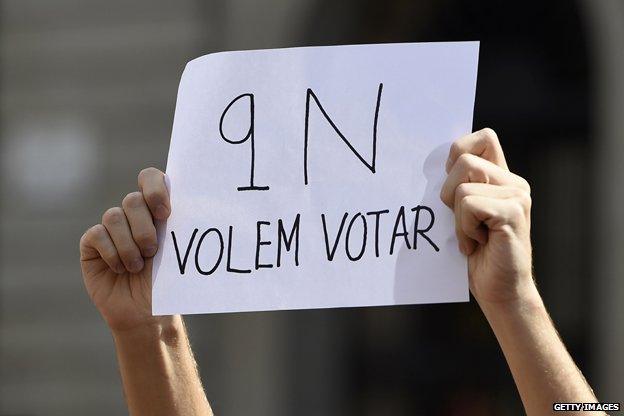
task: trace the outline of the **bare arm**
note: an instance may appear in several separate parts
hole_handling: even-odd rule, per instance
[[[482,305],[483,310],[494,331],[511,370],[528,415],[551,414],[553,403],[558,402],[568,403],[573,402],[581,402],[585,403],[596,402],[596,397],[562,342],[536,290],[532,297],[505,305]]]
[[[81,265],[85,286],[90,297],[112,331],[125,393],[130,413],[134,416],[147,415],[213,415],[204,393],[181,316],[152,317],[151,308],[151,275],[153,259],[157,249],[157,239],[154,219],[166,219],[170,212],[169,196],[164,182],[164,173],[150,167],[139,174],[139,191],[127,195],[122,202],[122,207],[111,208],[103,214],[102,223],[89,228],[80,241]]]
[[[460,249],[468,258],[470,289],[495,333],[512,373],[528,416],[552,414],[554,402],[596,402],[595,395],[563,344],[547,312],[533,280],[530,235],[530,188],[525,180],[509,171],[496,134],[489,128],[458,139],[452,146],[447,165],[448,177],[442,189],[441,199],[455,211],[456,228]]]
[[[125,332],[117,332],[113,334],[125,392],[130,414],[137,415],[212,415],[203,390],[183,323],[180,316],[173,316],[161,325]]]

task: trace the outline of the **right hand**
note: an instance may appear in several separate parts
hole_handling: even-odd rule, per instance
[[[151,294],[153,257],[157,252],[158,244],[154,219],[165,220],[171,212],[169,196],[164,180],[165,174],[156,168],[148,168],[141,171],[138,177],[139,191],[130,193],[123,199],[121,206],[108,209],[102,216],[102,222],[88,229],[80,239],[80,259],[84,284],[91,299],[109,326],[114,331],[124,331],[143,326],[157,324],[168,318],[152,316]]]

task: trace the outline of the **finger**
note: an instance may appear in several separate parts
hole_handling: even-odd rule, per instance
[[[130,227],[132,237],[139,248],[143,256],[147,258],[154,256],[157,250],[157,240],[156,229],[152,219],[152,215],[149,210],[141,192],[134,192],[127,195],[122,202],[122,206]]]
[[[448,173],[461,155],[466,153],[475,155],[491,162],[504,169],[508,170],[504,154],[497,135],[491,128],[486,128],[462,137],[453,143],[450,150],[446,165],[446,170]]]
[[[463,231],[461,225],[461,201],[468,196],[481,196],[499,199],[516,198],[525,198],[524,191],[515,187],[502,186],[482,183],[461,183],[456,189],[454,198],[455,224],[456,233],[460,249],[463,252],[472,251],[476,243],[483,244],[487,243],[487,238],[478,240],[476,242]],[[479,232],[478,238],[488,237]],[[530,201],[530,196],[526,194],[526,198]]]
[[[108,209],[102,217],[102,223],[106,228],[126,269],[133,273],[139,272],[144,267],[144,262],[139,249],[135,243],[126,217],[123,210],[118,207]]]
[[[458,159],[449,173],[440,193],[442,201],[451,208],[453,207],[455,190],[459,184],[468,182],[510,186],[520,188],[530,193],[530,188],[526,180],[486,160],[472,154],[464,153]]]
[[[163,172],[155,168],[151,167],[141,171],[138,176],[138,184],[149,209],[155,219],[165,220],[169,215],[171,210],[169,199],[169,194],[164,181],[165,176]]]
[[[517,232],[520,226],[526,219],[526,211],[521,199],[517,198],[500,199],[476,195],[471,195],[462,199],[460,206],[460,216],[461,228],[464,233],[472,239],[479,242],[483,241],[487,242],[489,233],[498,231],[509,232]],[[468,251],[467,255],[472,254],[472,249]]]
[[[455,191],[454,198],[454,206],[457,206],[461,201],[464,198],[471,195],[482,196],[499,199],[518,198],[524,197],[526,192],[519,188],[511,186],[489,184],[487,183],[476,183],[466,182],[458,185]],[[526,195],[529,199],[530,196]]]
[[[98,258],[102,258],[109,268],[115,272],[121,274],[126,270],[106,229],[102,224],[97,224],[85,232],[80,241],[81,261],[88,261]]]

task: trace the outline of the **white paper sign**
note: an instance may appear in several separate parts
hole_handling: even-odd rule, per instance
[[[316,47],[217,53],[195,59],[186,65],[180,84],[167,167],[173,215],[159,228],[160,246],[153,271],[153,311],[156,315],[384,305],[468,301],[466,259],[458,252],[452,213],[438,198],[445,175],[444,166],[451,141],[471,131],[478,59],[479,42],[455,42]]]

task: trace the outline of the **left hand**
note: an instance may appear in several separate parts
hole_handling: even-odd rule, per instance
[[[530,210],[531,206],[530,187],[525,179],[509,171],[496,133],[490,129],[485,129],[458,139],[452,146],[446,167],[448,175],[441,192],[441,200],[455,212],[456,232],[461,252],[468,256],[469,281],[472,294],[483,307],[492,304],[507,304],[515,301],[533,299],[537,292],[533,281],[530,234]]]

